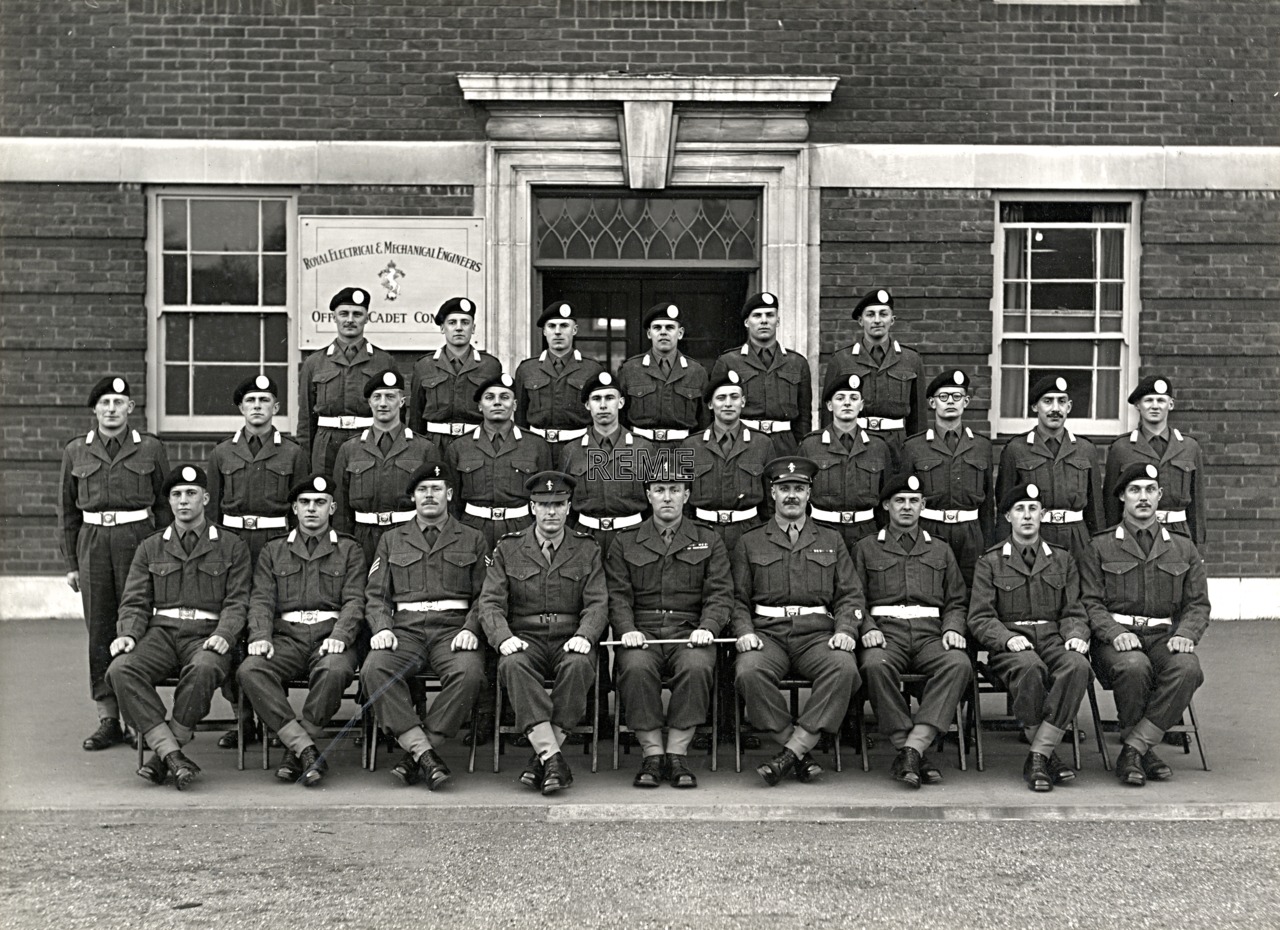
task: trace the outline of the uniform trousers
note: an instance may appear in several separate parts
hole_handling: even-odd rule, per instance
[[[440,626],[423,632],[397,631],[398,649],[371,650],[362,667],[361,675],[369,700],[373,701],[383,722],[397,737],[419,725],[429,732],[452,737],[469,716],[487,682],[483,647],[469,651],[452,651],[451,644],[460,627]],[[441,680],[441,690],[429,707],[424,721],[419,719],[409,681],[425,669]]]
[[[736,685],[745,702],[748,716],[756,727],[767,732],[779,733],[794,723],[811,733],[838,731],[847,712],[852,695],[860,686],[861,680],[853,653],[829,648],[828,643],[832,634],[823,632],[792,636],[777,636],[768,632],[756,632],[764,648],[737,654],[735,669]],[[811,693],[798,719],[793,721],[789,704],[779,689],[779,682],[790,674],[812,681]]]
[[[666,724],[673,729],[687,729],[707,723],[717,651],[716,645],[693,647],[681,644],[651,645],[646,649],[618,647],[615,653],[617,688],[624,704],[627,725],[634,731],[657,730],[664,725],[662,687],[665,680],[671,692],[669,708],[665,716]],[[686,637],[690,631],[685,627],[678,631],[652,633],[655,638]]]
[[[1124,652],[1117,651],[1112,645],[1094,642],[1092,651],[1094,667],[1100,682],[1113,691],[1122,733],[1127,734],[1144,716],[1163,731],[1179,723],[1194,694],[1205,679],[1196,653],[1176,653],[1168,651],[1167,642],[1173,634],[1167,626],[1152,630],[1135,630],[1141,642],[1140,648]]]
[[[225,531],[243,540],[249,548],[251,557],[250,566],[254,568],[265,544],[273,539],[288,535],[289,529],[239,529],[222,527]],[[237,705],[239,698],[238,668],[247,656],[247,628],[232,645],[231,651],[232,659],[228,676],[222,687],[222,694],[229,703]],[[246,717],[251,721],[251,706],[246,709]]]
[[[111,700],[111,690],[105,678],[111,662],[110,644],[116,637],[118,607],[134,554],[140,542],[153,532],[151,521],[146,520],[114,526],[82,525],[77,540],[77,557],[80,568],[80,591],[89,641],[90,693],[94,701]]]
[[[337,454],[342,444],[351,438],[360,435],[362,429],[345,429],[330,427],[317,426],[314,432],[310,454],[310,460],[314,472],[325,476],[330,479],[335,479],[333,472]]]
[[[595,678],[594,666],[596,646],[585,654],[564,651],[563,646],[574,634],[574,624],[554,623],[535,629],[513,630],[514,634],[529,644],[527,649],[498,659],[497,672],[515,713],[515,723],[526,734],[537,724],[547,722],[567,731],[577,725],[587,713],[587,698]],[[548,679],[554,682],[550,695],[544,685]]]
[[[959,523],[946,523],[922,518],[919,525],[932,535],[945,541],[951,547],[967,586],[971,590],[977,559],[987,550],[980,521],[976,520]]]
[[[936,620],[903,620],[882,617],[880,628],[886,640],[883,647],[864,648],[861,652],[861,671],[881,732],[890,733],[910,730],[914,723],[926,724],[945,731],[954,717],[957,705],[972,680],[972,663],[965,649],[945,649]],[[928,675],[914,720],[911,715],[906,697],[901,693],[901,676],[904,672]]]
[[[989,653],[988,667],[1009,692],[1014,714],[1023,725],[1033,727],[1045,722],[1064,730],[1071,725],[1088,686],[1091,673],[1087,656],[1065,648],[1060,633],[1045,626],[1045,632],[1038,632],[1042,627],[1016,627],[1011,630],[1027,637],[1033,644],[1034,649],[1017,652],[1002,651]]]
[[[274,655],[270,658],[261,655],[249,656],[241,663],[237,676],[243,691],[264,723],[277,733],[297,716],[288,699],[284,683],[305,677],[308,681],[308,693],[304,702],[301,719],[311,725],[308,730],[325,727],[340,708],[343,693],[355,678],[357,659],[350,647],[342,653],[319,655],[319,641],[304,641],[282,636],[273,639]]]
[[[193,729],[208,714],[214,693],[229,673],[231,658],[203,648],[208,634],[192,635],[165,628],[151,628],[139,639],[133,651],[121,654],[113,659],[106,675],[107,683],[115,694],[123,714],[138,731],[143,733],[165,722],[165,706],[156,691],[156,684],[176,674],[179,680],[173,696],[172,719],[176,724]]]

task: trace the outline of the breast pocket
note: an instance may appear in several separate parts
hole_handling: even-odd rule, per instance
[[[178,603],[181,595],[182,570],[182,564],[175,561],[162,561],[149,563],[148,568],[151,577],[153,592],[153,599],[156,604],[164,604],[180,606],[185,606]]]
[[[1181,603],[1183,587],[1189,568],[1189,563],[1183,562],[1161,562],[1156,564],[1154,601],[1163,604],[1173,605]]]
[[[973,495],[981,493],[988,481],[987,474],[991,467],[991,463],[983,456],[976,454],[962,456],[963,467],[956,470],[958,483],[962,484],[964,490]]]
[[[683,381],[676,383],[672,396],[674,412],[680,423],[686,427],[691,428],[697,423],[699,411],[702,403],[703,391],[701,387],[687,384]]]
[[[203,597],[219,602],[225,598],[229,565],[226,561],[203,559],[197,566],[197,579],[200,592]]]
[[[392,589],[394,593],[406,593],[418,591],[422,586],[419,576],[420,570],[419,564],[425,558],[425,554],[418,549],[392,552],[388,557],[392,579]]]
[[[771,547],[765,550],[748,552],[753,587],[757,600],[762,592],[784,590],[789,588],[787,576],[787,560],[781,550]]]
[[[834,577],[837,554],[833,551],[824,549],[819,551],[811,550],[805,551],[804,556],[805,581],[806,585],[828,594],[834,590]]]
[[[312,381],[316,396],[315,408],[336,413],[344,409],[343,382],[340,370],[333,368],[317,372]]]
[[[349,502],[362,501],[370,501],[376,498],[376,474],[375,462],[371,459],[349,461],[346,468],[348,484],[347,497]]]
[[[887,378],[882,382],[883,390],[882,400],[896,405],[909,406],[917,375],[912,371],[898,367],[889,369]]]
[[[273,567],[273,577],[276,588],[276,595],[277,603],[301,603],[303,591],[302,578],[302,564],[292,561],[290,563]]]
[[[906,591],[905,578],[905,569],[901,563],[892,559],[872,559],[865,563],[865,575],[866,595],[869,601],[884,598],[901,598]]]
[[[95,459],[74,464],[71,470],[77,484],[77,503],[84,507],[86,502],[100,500],[103,496],[103,482],[102,461]]]
[[[130,492],[138,502],[144,505],[152,500],[154,496],[152,476],[156,466],[154,462],[147,459],[139,461],[136,455],[124,461],[124,473],[129,479]]]
[[[866,504],[874,505],[878,497],[883,474],[883,463],[869,455],[863,455],[855,456],[855,467],[851,472],[855,487],[852,489],[857,499],[849,503],[855,503],[864,509]]]
[[[1164,468],[1160,474],[1161,480],[1166,488],[1166,498],[1161,505],[1167,509],[1170,504],[1184,504],[1191,503],[1195,472],[1195,466],[1193,461],[1180,461],[1175,459],[1167,463],[1168,467]]]
[[[1135,560],[1104,561],[1101,566],[1103,573],[1106,597],[1109,604],[1142,602],[1142,591],[1140,563]]]
[[[471,594],[471,576],[474,565],[477,559],[477,554],[473,551],[460,551],[448,550],[443,553],[443,581],[445,589],[454,596],[470,598]]]
[[[265,467],[267,487],[265,488],[266,496],[281,504],[286,500],[290,488],[293,482],[293,468],[292,463],[286,460],[284,456],[278,455],[266,461]]]
[[[699,549],[684,549],[675,553],[671,563],[672,577],[666,580],[666,586],[682,590],[700,590],[706,573],[706,567],[712,550],[708,547]]]
[[[1031,605],[1027,579],[1018,575],[1000,575],[992,578],[996,593],[996,610],[1002,619],[1024,619],[1029,613]]]
[[[1063,477],[1071,509],[1083,509],[1087,503],[1092,473],[1091,464],[1085,455],[1070,457],[1064,461]]]

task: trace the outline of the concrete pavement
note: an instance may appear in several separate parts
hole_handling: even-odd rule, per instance
[[[600,772],[593,774],[577,748],[567,756],[577,778],[572,789],[547,800],[513,781],[529,750],[509,749],[500,775],[491,772],[491,755],[481,752],[476,774],[466,774],[465,748],[451,745],[444,753],[456,776],[442,792],[402,786],[388,772],[392,756],[383,751],[376,773],[362,771],[357,749],[346,743],[334,750],[330,777],[316,790],[281,784],[260,768],[256,747],[244,772],[235,770],[235,752],[217,749],[214,734],[200,733],[187,752],[203,769],[202,779],[188,792],[153,786],[134,776],[135,756],[126,746],[89,754],[79,744],[95,723],[87,692],[86,638],[81,624],[67,621],[12,621],[0,624],[0,748],[0,819],[11,823],[47,821],[121,823],[170,819],[177,811],[202,822],[247,823],[270,821],[526,821],[569,822],[632,820],[802,821],[891,820],[967,821],[1017,819],[1070,820],[1280,819],[1280,704],[1273,684],[1280,661],[1280,625],[1266,620],[1215,623],[1199,649],[1208,678],[1195,703],[1213,771],[1201,771],[1198,756],[1165,746],[1161,753],[1176,771],[1172,782],[1125,789],[1101,766],[1084,707],[1083,769],[1074,783],[1043,795],[1027,791],[1019,777],[1026,747],[1010,732],[986,733],[986,771],[977,772],[971,752],[968,771],[959,772],[954,744],[939,756],[946,783],[912,792],[888,778],[892,752],[883,739],[871,750],[872,771],[863,774],[858,756],[846,746],[843,773],[830,771],[830,756],[817,756],[829,772],[819,783],[765,788],[753,769],[764,753],[748,754],[741,774],[734,774],[732,751],[722,753],[720,771],[711,773],[705,759],[694,757],[700,788],[637,790],[629,785],[640,755],[623,756],[620,771],[610,770],[611,743],[601,742]],[[996,718],[1003,712],[1003,697],[986,698],[983,713]],[[1100,693],[1103,717],[1113,716],[1109,694]],[[219,698],[214,713],[228,712]]]

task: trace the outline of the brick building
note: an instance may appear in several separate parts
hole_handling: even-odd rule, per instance
[[[600,313],[581,334],[591,353],[615,363],[640,347],[639,314],[656,300],[677,300],[690,314],[688,353],[705,358],[743,340],[735,312],[746,292],[768,288],[783,297],[782,340],[818,363],[854,337],[848,311],[870,287],[890,287],[898,304],[895,336],[923,352],[927,375],[954,364],[976,374],[971,418],[999,439],[1028,428],[1024,390],[1039,371],[1069,369],[1078,383],[1073,429],[1109,438],[1135,425],[1123,398],[1145,372],[1167,373],[1178,389],[1174,425],[1200,439],[1208,456],[1208,539],[1204,548],[1218,616],[1276,615],[1280,592],[1280,538],[1268,534],[1280,510],[1280,400],[1259,385],[1280,380],[1280,105],[1274,91],[1280,7],[1251,0],[1093,0],[1089,3],[930,0],[562,0],[333,4],[312,0],[113,0],[57,5],[9,0],[0,29],[0,243],[2,467],[0,482],[0,593],[5,613],[79,611],[64,585],[53,511],[61,446],[92,423],[82,403],[89,384],[108,367],[145,386],[136,422],[163,437],[174,461],[201,459],[237,422],[222,396],[245,371],[272,370],[289,384],[283,422],[293,423],[297,372],[315,299],[303,286],[304,218],[481,218],[479,342],[512,368],[537,349],[532,323],[546,300],[568,297]],[[404,368],[424,347],[402,343]]]

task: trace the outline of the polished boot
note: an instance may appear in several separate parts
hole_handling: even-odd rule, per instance
[[[1060,784],[1069,782],[1075,779],[1077,773],[1075,769],[1070,765],[1063,762],[1054,752],[1049,755],[1048,760],[1048,769],[1051,777],[1054,784]]]
[[[392,768],[390,773],[406,785],[415,785],[419,779],[419,765],[411,753],[405,752]]]
[[[650,755],[643,758],[641,767],[633,780],[633,786],[639,788],[657,788],[664,779],[662,755]]]
[[[687,756],[679,754],[667,754],[667,776],[673,788],[697,788],[697,778],[687,765]]]
[[[274,776],[281,781],[290,783],[294,782],[301,776],[303,770],[298,755],[287,749]]]
[[[922,783],[921,762],[921,754],[915,749],[911,747],[904,747],[897,754],[891,768],[891,774],[894,779],[907,785],[912,788],[918,789]]]
[[[417,768],[421,775],[421,780],[425,781],[429,790],[434,791],[446,783],[451,778],[451,771],[440,756],[432,748],[423,753],[417,762]]]
[[[1156,755],[1154,749],[1150,749],[1141,757],[1141,764],[1147,780],[1160,781],[1170,780],[1173,776],[1173,772],[1170,766]]]
[[[545,766],[538,754],[534,752],[526,764],[518,779],[521,784],[539,791],[542,787],[545,771]]]
[[[118,744],[124,741],[125,736],[118,718],[101,718],[97,729],[82,742],[82,748],[87,751],[96,751],[105,749]]]
[[[177,750],[170,753],[163,758],[169,773],[173,776],[177,790],[182,791],[192,784],[201,770],[196,764],[185,756],[181,751]]]
[[[1142,759],[1135,747],[1125,744],[1122,749],[1116,763],[1116,774],[1119,780],[1123,783],[1141,787],[1146,784],[1146,776],[1142,763]]]
[[[942,773],[935,763],[934,764],[926,754],[921,754],[920,759],[920,773],[922,783],[930,785],[942,783],[943,778]]]
[[[756,771],[762,778],[768,786],[773,787],[780,783],[784,778],[795,770],[798,760],[793,751],[784,747],[775,757],[757,767]]]
[[[314,744],[304,748],[298,757],[302,772],[302,781],[305,787],[313,787],[321,783],[328,769],[327,762]]]
[[[541,790],[543,795],[549,795],[572,786],[573,780],[572,773],[562,752],[558,752],[546,760]]]
[[[251,717],[247,717],[244,724],[245,746],[258,745],[261,741],[261,731],[256,721]],[[237,749],[239,735],[237,729],[231,729],[224,732],[217,741],[218,748],[227,749]]]
[[[825,773],[823,769],[810,753],[806,753],[797,761],[794,774],[797,780],[803,783],[810,783]]]
[[[1023,776],[1029,788],[1035,792],[1047,792],[1053,789],[1053,780],[1050,774],[1048,757],[1036,752],[1030,752],[1024,763]]]
[[[165,763],[158,754],[153,753],[137,770],[137,774],[157,785],[163,785],[168,776],[168,770]]]

